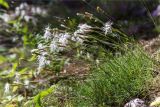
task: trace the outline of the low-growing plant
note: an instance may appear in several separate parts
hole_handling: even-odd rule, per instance
[[[139,48],[135,48],[132,52],[132,50],[128,49],[124,55],[116,56],[111,57],[113,58],[106,58],[104,62],[100,64],[98,68],[93,68],[93,72],[91,74],[90,78],[89,78],[82,82],[77,82],[77,84],[73,89],[75,90],[76,96],[74,100],[73,101],[74,106],[79,107],[82,103],[83,105],[87,104],[87,106],[100,106],[119,107],[123,105],[126,100],[136,97],[141,96],[146,96],[145,88],[147,88],[147,84],[150,79],[152,79],[151,69],[153,65],[153,64],[152,60],[148,57],[146,53]]]
[[[151,71],[152,65],[152,61],[143,50],[139,49],[139,47],[135,46],[128,45],[125,47],[126,44],[131,41],[127,35],[119,30],[112,21],[104,22],[99,19],[92,14],[87,12],[83,14],[79,13],[77,14],[81,19],[75,19],[69,18],[61,22],[59,28],[51,28],[50,26],[46,27],[43,36],[39,35],[35,37],[29,26],[30,25],[25,24],[24,15],[21,20],[10,21],[9,24],[15,27],[10,29],[24,36],[22,37],[23,43],[23,48],[27,48],[27,51],[21,50],[24,52],[19,52],[20,55],[16,56],[12,62],[12,67],[7,67],[6,69],[7,71],[2,70],[0,77],[5,80],[8,80],[4,86],[4,94],[1,102],[5,105],[9,102],[13,103],[16,102],[16,105],[23,106],[32,106],[41,107],[46,106],[50,103],[54,105],[56,106],[77,107],[100,106],[98,107],[107,106],[121,106],[128,98],[132,98],[136,96],[143,95],[146,87],[145,83],[152,78]],[[82,75],[82,69],[86,67],[87,61],[91,63],[92,67],[91,73],[87,71]],[[74,63],[75,60],[80,62],[83,59],[84,65],[80,63]],[[56,91],[52,88],[53,84],[58,87]],[[38,44],[37,48],[32,50],[28,52],[29,47],[34,48],[37,46]],[[20,6],[27,7],[29,6],[25,3]],[[88,75],[84,78],[79,78],[81,75],[84,76],[85,74]],[[123,49],[127,47],[133,47],[129,49]],[[34,56],[30,57],[31,52]],[[70,68],[67,72],[66,68]],[[54,99],[49,98],[46,97],[49,96]],[[3,99],[7,99],[5,103]],[[82,21],[83,23],[77,22]],[[77,64],[79,66],[74,66]],[[48,103],[44,101],[46,101],[50,102]],[[3,60],[6,60],[1,58]]]

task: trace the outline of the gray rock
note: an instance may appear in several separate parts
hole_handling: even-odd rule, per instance
[[[135,99],[134,99],[125,104],[125,106],[123,107],[148,107],[146,106],[144,101],[138,98],[137,98]]]

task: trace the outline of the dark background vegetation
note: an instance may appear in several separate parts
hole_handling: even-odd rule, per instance
[[[91,13],[100,18],[101,20],[106,21],[110,20],[118,24],[115,25],[115,26],[124,30],[131,36],[133,36],[137,38],[144,38],[146,39],[154,37],[157,35],[154,31],[155,26],[156,26],[154,21],[151,17],[154,10],[156,10],[157,6],[159,2],[158,0],[7,0],[9,3],[11,8],[9,9],[15,9],[13,8],[23,2],[25,2],[29,4],[40,5],[50,9],[51,15],[50,23],[54,23],[55,25],[55,20],[57,20],[57,18],[61,18],[74,17],[76,18],[76,14],[77,12],[81,12],[82,13],[86,11]],[[104,13],[100,13],[96,11],[96,10],[97,5],[103,9]]]

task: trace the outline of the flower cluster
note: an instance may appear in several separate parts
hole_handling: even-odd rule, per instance
[[[32,21],[33,24],[36,24],[37,20],[34,16],[35,15],[46,16],[47,14],[47,10],[43,9],[42,8],[37,6],[37,7],[29,5],[27,3],[23,3],[21,4],[17,7],[15,9],[15,11],[14,11],[9,14],[10,13],[5,13],[1,15],[0,14],[0,18],[6,22],[8,22],[17,18],[17,17],[21,17],[20,18],[25,20],[27,22]]]
[[[58,52],[63,51],[69,42],[69,40],[71,36],[72,35],[70,35],[67,33],[62,33],[54,32],[53,35],[53,37],[51,41],[50,47],[50,51],[53,52]]]
[[[91,42],[98,44],[101,40],[99,40],[103,37],[106,37],[106,35],[112,33],[112,22],[110,21],[105,23],[101,26],[96,26],[96,24],[93,26],[86,23],[81,23],[77,26],[78,30],[73,29],[70,31],[71,30],[65,29],[61,30],[56,28],[52,29],[50,27],[46,27],[42,39],[39,44],[37,49],[32,50],[32,52],[39,50],[39,53],[37,57],[38,63],[38,74],[46,65],[50,65],[53,60],[53,55],[59,55],[59,53],[67,53],[67,52],[72,50],[72,49],[76,50],[75,48],[76,46],[76,48],[80,46],[85,48],[86,44],[88,41]],[[82,51],[78,49],[77,50],[76,57],[81,52],[82,54]],[[89,60],[90,57],[90,52],[89,54],[88,51],[86,55]],[[61,24],[61,27],[65,28],[69,28],[65,25]],[[96,31],[96,35],[97,37],[98,38],[94,37],[95,33]],[[101,41],[105,41],[107,39],[105,38]],[[92,18],[90,19],[94,19],[93,15]],[[55,56],[59,58],[56,59],[58,59],[60,58],[57,56]],[[75,31],[73,32],[72,32],[73,30]],[[56,58],[54,58],[55,61]],[[97,22],[97,19],[96,20]]]
[[[46,27],[44,33],[43,37],[44,41],[49,42],[50,40],[50,46],[49,44],[50,50],[50,52],[57,52],[64,51],[65,49],[65,47],[67,47],[69,43],[69,41],[73,41],[74,43],[78,43],[83,44],[85,38],[84,36],[87,32],[91,31],[91,29],[92,27],[86,24],[79,24],[78,28],[79,29],[72,33],[70,32],[61,32],[60,30],[56,29],[50,29],[50,27]]]
[[[56,54],[60,52],[67,51],[67,50],[70,46],[70,50],[74,44],[83,45],[85,40],[86,40],[88,35],[90,32],[94,32],[94,27],[91,26],[87,24],[79,24],[78,27],[78,29],[73,32],[63,31],[56,28],[54,29],[49,28],[51,27],[46,27],[44,33],[43,37],[42,38],[43,42],[39,43],[38,47],[39,53],[37,58],[38,62],[38,74],[45,66],[50,64],[50,60],[53,60],[51,59],[46,57],[50,56],[51,53],[56,53]],[[111,29],[112,23],[110,22],[106,22],[103,27],[99,27],[100,30],[102,34],[107,35],[107,34],[112,32],[112,27]]]
[[[110,22],[107,22],[105,23],[103,28],[102,29],[105,33],[106,36],[107,34],[112,32],[111,25],[112,27],[112,22],[108,21]]]
[[[75,31],[72,38],[71,37],[72,40],[77,42],[81,44],[83,43],[84,39],[84,35],[89,32],[90,32],[92,27],[86,24],[79,24],[78,27],[79,29]]]
[[[69,42],[69,40],[71,37],[72,36],[68,33],[60,32],[59,30],[55,29],[50,29],[50,27],[46,27],[44,33],[43,37],[42,38],[44,42],[43,43],[39,43],[38,47],[39,53],[37,57],[38,63],[38,75],[40,72],[45,66],[50,64],[50,60],[53,60],[51,59],[46,58],[51,54],[49,53],[56,53],[64,51],[67,46]],[[34,52],[34,50],[36,51],[35,49],[31,51]]]

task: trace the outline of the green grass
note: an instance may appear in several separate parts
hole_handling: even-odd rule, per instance
[[[73,89],[75,94],[75,100],[73,97],[72,103],[74,107],[88,107],[93,106],[100,107],[104,106],[113,107],[113,106],[120,107],[128,100],[136,97],[143,96],[145,93],[146,83],[152,79],[152,71],[151,69],[153,65],[152,60],[148,57],[146,53],[141,50],[143,49],[137,48],[133,50],[130,50],[132,49],[126,50],[126,54],[118,56],[114,56],[111,58],[106,58],[104,62],[98,67],[93,68],[93,71],[90,78],[86,79],[85,81],[76,83]]]

